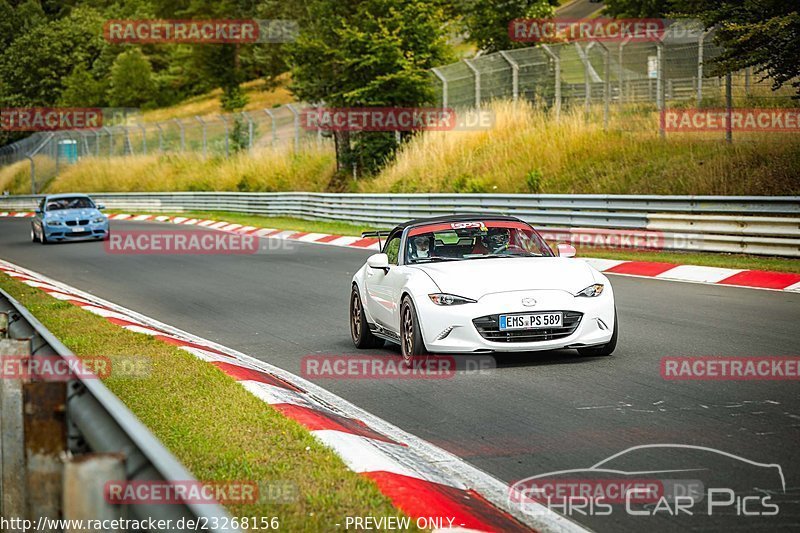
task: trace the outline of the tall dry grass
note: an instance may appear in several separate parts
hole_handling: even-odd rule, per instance
[[[365,192],[477,192],[647,194],[797,194],[800,190],[800,139],[784,133],[776,143],[776,136],[764,137],[749,136],[746,141],[725,144],[718,135],[698,134],[669,135],[666,140],[657,136],[658,115],[647,112],[612,115],[609,131],[604,131],[596,113],[587,123],[582,108],[563,113],[557,123],[549,111],[525,103],[495,102],[490,107],[495,114],[495,127],[485,131],[424,132],[401,148],[395,161],[373,180],[360,182],[359,189]]]
[[[295,152],[288,148],[262,148],[251,154],[241,153],[227,159],[218,157],[206,159],[197,154],[153,155],[106,159],[87,158],[69,168],[50,184],[47,192],[90,191],[98,192],[169,191],[274,191],[290,190],[315,191],[327,189],[335,169],[335,157],[332,149],[310,144]]]

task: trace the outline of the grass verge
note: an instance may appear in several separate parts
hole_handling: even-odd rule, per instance
[[[739,269],[800,273],[800,263],[797,259],[743,254],[637,250],[615,249],[581,246],[577,247],[579,257],[587,257],[639,261],[666,262],[671,263]],[[286,217],[269,217],[226,212],[194,212],[158,213],[165,215],[209,219],[253,226],[307,232],[358,236],[363,231],[377,229],[366,225],[354,225],[342,222],[317,221]],[[124,211],[133,214],[137,212]]]
[[[57,337],[78,356],[107,356],[112,362],[133,355],[147,359],[151,371],[147,378],[126,378],[112,375],[104,382],[199,480],[294,483],[299,497],[295,503],[283,504],[266,501],[255,504],[227,506],[232,515],[242,517],[278,517],[281,531],[330,531],[347,516],[402,516],[371,481],[349,470],[334,452],[321,444],[299,424],[283,416],[248,392],[231,378],[210,364],[197,359],[188,353],[149,336],[127,331],[70,303],[61,301],[0,273],[0,286],[23,304]]]

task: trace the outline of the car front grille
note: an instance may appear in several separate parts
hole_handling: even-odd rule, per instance
[[[473,323],[479,333],[484,339],[494,342],[535,342],[562,339],[572,335],[580,324],[583,314],[575,311],[563,311],[562,327],[542,328],[522,330],[500,331],[499,326],[499,314],[489,315],[473,319]]]
[[[83,226],[88,225],[89,221],[90,220],[86,219],[84,220],[75,220],[67,221],[64,223],[68,226],[74,226],[79,225]]]

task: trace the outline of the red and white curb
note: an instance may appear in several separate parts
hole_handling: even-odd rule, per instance
[[[76,305],[130,331],[148,335],[178,347],[215,366],[236,380],[249,391],[280,412],[304,426],[320,441],[334,450],[351,470],[372,479],[395,506],[412,518],[435,518],[446,524],[453,518],[451,531],[512,532],[538,531],[567,532],[586,532],[584,528],[543,506],[530,502],[520,508],[509,503],[509,486],[450,453],[404,431],[303,378],[242,353],[188,333],[39,274],[0,259],[0,271],[30,286],[41,289],[53,297]]]
[[[800,274],[777,272],[713,267],[642,261],[631,261],[591,258],[581,258],[600,271],[609,274],[643,277],[665,280],[793,292],[800,293]],[[378,239],[370,237],[366,238],[265,228],[195,218],[145,214],[136,215],[124,214],[113,214],[108,216],[112,220],[141,222],[146,221],[198,226],[216,230],[276,239],[286,239],[300,242],[360,249],[379,250]],[[29,212],[0,212],[0,217],[30,217],[35,214]]]

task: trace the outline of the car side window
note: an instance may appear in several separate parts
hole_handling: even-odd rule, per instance
[[[400,236],[397,236],[390,239],[387,243],[385,247],[385,252],[388,257],[388,262],[395,265],[398,264],[398,260],[400,245]]]
[[[45,199],[43,199],[40,201],[39,208],[40,212],[44,212],[45,210]]]

